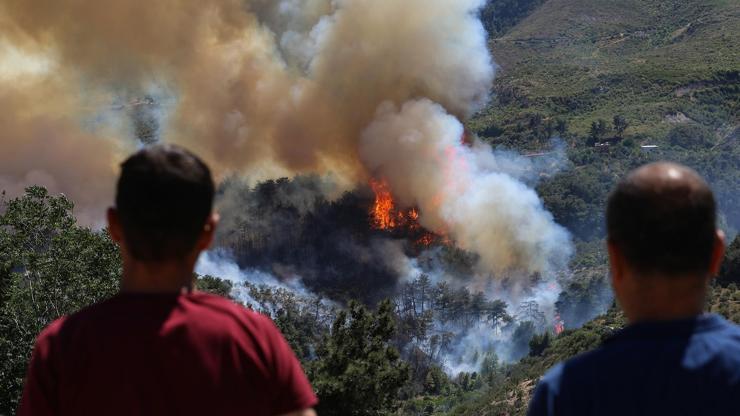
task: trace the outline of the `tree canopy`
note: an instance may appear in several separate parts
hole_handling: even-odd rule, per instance
[[[0,204],[0,358],[0,413],[12,414],[15,410],[33,344],[38,333],[47,325],[60,316],[72,313],[90,304],[111,296],[117,291],[121,269],[118,251],[106,233],[78,226],[72,214],[73,203],[63,196],[50,196],[43,187],[29,187],[23,196]]]

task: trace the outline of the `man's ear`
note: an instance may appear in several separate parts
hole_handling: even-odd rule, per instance
[[[205,224],[196,248],[199,252],[206,250],[210,247],[214,240],[216,227],[217,227],[220,220],[220,215],[214,212],[210,214]]]
[[[120,245],[123,240],[123,234],[122,230],[118,216],[117,210],[113,207],[109,207],[107,211],[108,232],[110,236],[113,241]]]
[[[715,277],[719,274],[724,258],[725,250],[725,233],[721,230],[717,230],[715,236],[710,265],[710,269],[709,271],[711,279]]]

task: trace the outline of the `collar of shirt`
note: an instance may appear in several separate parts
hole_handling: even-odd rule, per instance
[[[711,331],[722,327],[725,322],[723,318],[715,314],[703,314],[689,318],[677,320],[663,321],[648,321],[631,324],[607,339],[604,344],[633,339],[650,339],[689,336],[694,333]]]

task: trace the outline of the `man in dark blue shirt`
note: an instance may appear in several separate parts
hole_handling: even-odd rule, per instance
[[[529,416],[550,415],[740,415],[740,328],[715,315],[702,313],[709,282],[718,272],[724,252],[724,236],[716,227],[716,204],[710,188],[697,173],[685,167],[669,163],[654,163],[636,170],[620,183],[609,199],[607,210],[607,228],[612,284],[616,297],[630,324],[597,349],[557,365],[544,376],[535,391],[529,410]]]

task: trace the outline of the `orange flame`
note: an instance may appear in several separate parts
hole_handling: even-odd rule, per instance
[[[408,218],[414,221],[418,221],[419,217],[419,214],[417,209],[413,208],[408,212]]]
[[[431,233],[425,233],[424,235],[419,238],[416,242],[418,245],[429,246],[434,243],[437,239],[437,236]]]
[[[370,185],[375,195],[375,201],[371,209],[371,211],[373,226],[379,229],[391,229],[396,227],[395,215],[393,215],[394,209],[394,203],[388,184],[384,181],[371,180]]]
[[[442,236],[427,231],[422,228],[419,223],[420,213],[417,208],[413,208],[401,210],[397,208],[392,196],[389,185],[383,180],[370,179],[370,185],[375,195],[375,199],[370,211],[372,226],[377,229],[384,230],[388,230],[401,229],[409,233],[411,238],[415,238],[415,244],[422,246],[429,246],[438,242],[449,243],[448,239]]]
[[[557,336],[565,330],[565,325],[559,314],[555,314],[555,320],[554,331]]]

